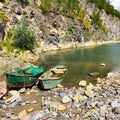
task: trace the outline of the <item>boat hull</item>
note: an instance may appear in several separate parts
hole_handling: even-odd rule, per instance
[[[36,84],[37,80],[35,77],[34,79],[33,79],[28,82],[17,82],[11,83],[13,82],[7,82],[7,83],[8,88],[12,88],[10,89],[14,88],[17,89],[25,87],[25,88],[30,87]]]
[[[51,89],[55,87],[59,84],[62,83],[63,80],[67,72],[67,69],[62,65],[57,65],[59,66],[54,66],[56,67],[52,68],[46,72],[41,75],[38,79],[39,80],[38,85],[40,88],[45,89]]]
[[[61,79],[57,79],[53,80],[52,79],[44,80],[40,80],[39,82],[39,86],[44,89],[51,89],[55,87],[59,84],[62,83],[63,79],[64,78],[59,78]]]
[[[38,77],[42,74],[44,69],[41,67],[41,68],[30,66],[30,67],[23,69],[18,70],[14,72],[12,72],[8,74],[6,74],[7,78],[7,81],[8,87],[12,88],[16,88],[27,87],[31,86],[36,83]]]

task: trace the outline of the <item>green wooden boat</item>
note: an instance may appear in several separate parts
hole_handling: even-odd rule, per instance
[[[67,72],[67,68],[66,70],[65,66],[61,65],[58,65],[53,68],[42,74],[38,79],[39,80],[38,85],[40,87],[43,89],[50,89],[55,87],[62,82]]]
[[[38,77],[43,73],[44,69],[43,67],[31,66],[29,67],[28,67],[24,69],[20,69],[13,72],[9,73],[6,74],[7,77],[8,87],[13,88],[14,88],[29,87],[36,83]]]

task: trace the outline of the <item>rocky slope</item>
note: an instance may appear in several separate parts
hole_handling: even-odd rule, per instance
[[[10,57],[18,57],[20,61],[21,60],[26,62],[36,60],[39,58],[39,54],[43,51],[53,50],[66,48],[84,46],[92,44],[96,42],[98,43],[108,41],[113,41],[120,40],[120,21],[119,19],[115,17],[109,16],[103,11],[101,11],[101,18],[107,29],[108,33],[106,34],[100,29],[99,28],[94,26],[95,25],[91,25],[90,30],[87,30],[85,26],[85,21],[80,21],[77,19],[72,19],[54,12],[50,12],[44,13],[41,9],[40,7],[42,3],[42,0],[29,0],[29,4],[25,5],[20,2],[19,0],[14,0],[10,1],[8,0],[4,0],[6,1],[4,4],[0,2],[0,9],[4,11],[8,19],[8,20],[5,26],[4,25],[2,20],[0,20],[0,39],[4,38],[5,40],[8,31],[17,23],[23,19],[21,18],[27,19],[30,21],[31,29],[36,32],[38,46],[34,51],[34,55],[27,51],[23,54],[21,53],[17,53],[17,50],[14,50]],[[85,18],[89,21],[91,21],[91,16],[95,8],[95,6],[93,5],[87,4],[85,0],[79,0],[79,1],[82,5],[84,10],[86,10],[86,13]],[[4,59],[3,56],[5,56],[5,60],[7,55],[2,55],[7,53],[6,47],[2,49],[0,51],[1,57],[0,59]],[[1,63],[2,68],[5,68],[7,61],[5,64]],[[14,63],[10,62],[13,63],[12,65],[10,64],[12,67]],[[23,64],[23,61],[22,63],[19,64]]]
[[[119,36],[120,30],[120,21],[119,19],[115,17],[113,18],[112,16],[108,15],[103,11],[101,11],[101,18],[106,27],[106,28],[108,31],[108,33],[106,35],[101,29],[94,27],[96,26],[91,26],[90,30],[94,34],[90,35],[89,34],[88,29],[87,31],[84,24],[84,20],[83,23],[76,19],[72,19],[65,16],[54,13],[53,12],[43,13],[41,9],[40,8],[41,3],[42,5],[42,0],[36,1],[38,0],[30,0],[28,5],[24,6],[23,7],[20,3],[15,0],[10,1],[6,0],[6,3],[1,5],[1,9],[5,12],[9,20],[8,21],[4,29],[5,29],[5,33],[7,34],[7,33],[15,23],[19,22],[22,18],[28,18],[31,23],[31,28],[34,30],[38,37],[38,43],[42,48],[47,49],[49,45],[49,48],[53,49],[53,45],[55,49],[56,48],[71,47],[76,47],[75,41],[76,42],[78,46],[80,44],[83,42],[87,42],[92,40],[95,41],[102,41],[115,40],[119,40],[120,38],[120,34]],[[79,0],[80,3],[82,3],[83,7],[86,11],[87,12],[86,16],[91,22],[91,16],[96,6],[88,4],[83,0]],[[51,47],[50,45],[51,43]]]

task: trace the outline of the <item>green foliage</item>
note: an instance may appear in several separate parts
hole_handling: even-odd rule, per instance
[[[100,28],[102,28],[102,20],[100,18],[100,11],[98,11],[94,10],[92,17],[92,22],[93,26],[94,24],[98,26]]]
[[[78,0],[51,0],[47,1],[49,0],[44,0],[41,7],[44,12],[55,12],[59,14],[59,13],[63,13],[62,14],[73,18],[74,17],[78,16],[80,9]]]
[[[35,33],[30,29],[28,20],[22,20],[21,22],[17,24],[15,28],[13,30],[14,34],[13,38],[13,42],[15,46],[23,50],[28,50],[32,51],[36,44]]]
[[[76,19],[75,18],[82,22],[83,22],[84,26],[88,29],[90,29],[91,24],[88,17],[86,17],[87,13],[86,15],[86,11],[81,3],[80,4],[78,0],[51,0],[47,1],[49,0],[44,0],[42,3],[41,7],[44,13],[45,12],[54,12],[58,14],[61,14],[68,17],[72,18]]]
[[[107,14],[112,14],[110,15],[115,16],[119,18],[120,20],[120,12],[114,9],[115,8],[111,5],[110,4],[108,0],[87,0],[88,3],[94,3],[96,7],[100,9],[101,11],[102,9],[106,11]]]
[[[13,29],[11,29],[7,32],[5,40],[8,41],[13,39]]]
[[[1,9],[0,12],[0,21],[1,19],[4,25],[5,25],[8,20],[7,16],[5,14]]]
[[[13,46],[13,42],[12,37],[13,39],[13,33],[12,29],[8,31],[4,40],[5,41],[1,41],[0,44],[0,48],[6,47],[8,51],[9,52],[13,52],[15,48],[15,46]]]
[[[102,29],[105,34],[109,33],[108,32],[108,30],[105,24],[102,24]]]
[[[5,40],[6,41],[1,41],[0,44],[0,48],[6,47],[8,52],[13,52],[15,48],[12,44],[12,40],[7,41]]]
[[[44,12],[47,12],[51,11],[51,1],[49,0],[50,1],[44,0],[41,7]]]
[[[69,0],[68,2],[67,9],[67,13],[69,16],[74,18],[74,17],[78,16],[80,9],[79,4],[77,0]]]
[[[92,16],[92,21],[91,21],[93,25],[95,25],[99,28],[103,30],[104,33],[107,33],[107,29],[105,25],[105,23],[103,26],[103,22],[100,17],[100,11],[98,11],[95,9]]]

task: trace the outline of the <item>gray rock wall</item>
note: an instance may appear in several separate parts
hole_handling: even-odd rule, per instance
[[[22,6],[14,0],[15,1],[9,1],[4,5],[3,9],[6,13],[9,19],[9,21],[8,21],[5,29],[6,33],[8,32],[11,27],[15,25],[15,23],[19,22],[22,18],[29,19],[31,23],[31,27],[35,32],[38,37],[38,44],[42,45],[41,42],[41,41],[45,43],[54,45],[59,48],[60,45],[59,44],[71,43],[72,45],[72,42],[76,42],[79,44],[85,42],[85,43],[90,41],[89,31],[86,29],[83,23],[78,21],[78,20],[68,18],[64,16],[53,13],[42,13],[42,12],[41,8],[40,10],[41,0],[30,0],[28,5],[24,7]],[[104,34],[103,30],[97,29],[93,26],[92,25],[91,29],[94,33],[94,37],[93,37],[95,41],[102,41],[115,40],[119,40],[120,38],[120,20],[111,16],[108,16],[103,10],[101,13],[101,18],[106,26],[108,30],[108,34]],[[84,7],[87,11],[89,16],[93,14],[92,13],[94,10],[94,5],[87,5],[85,1],[83,0],[79,0],[84,6]]]

